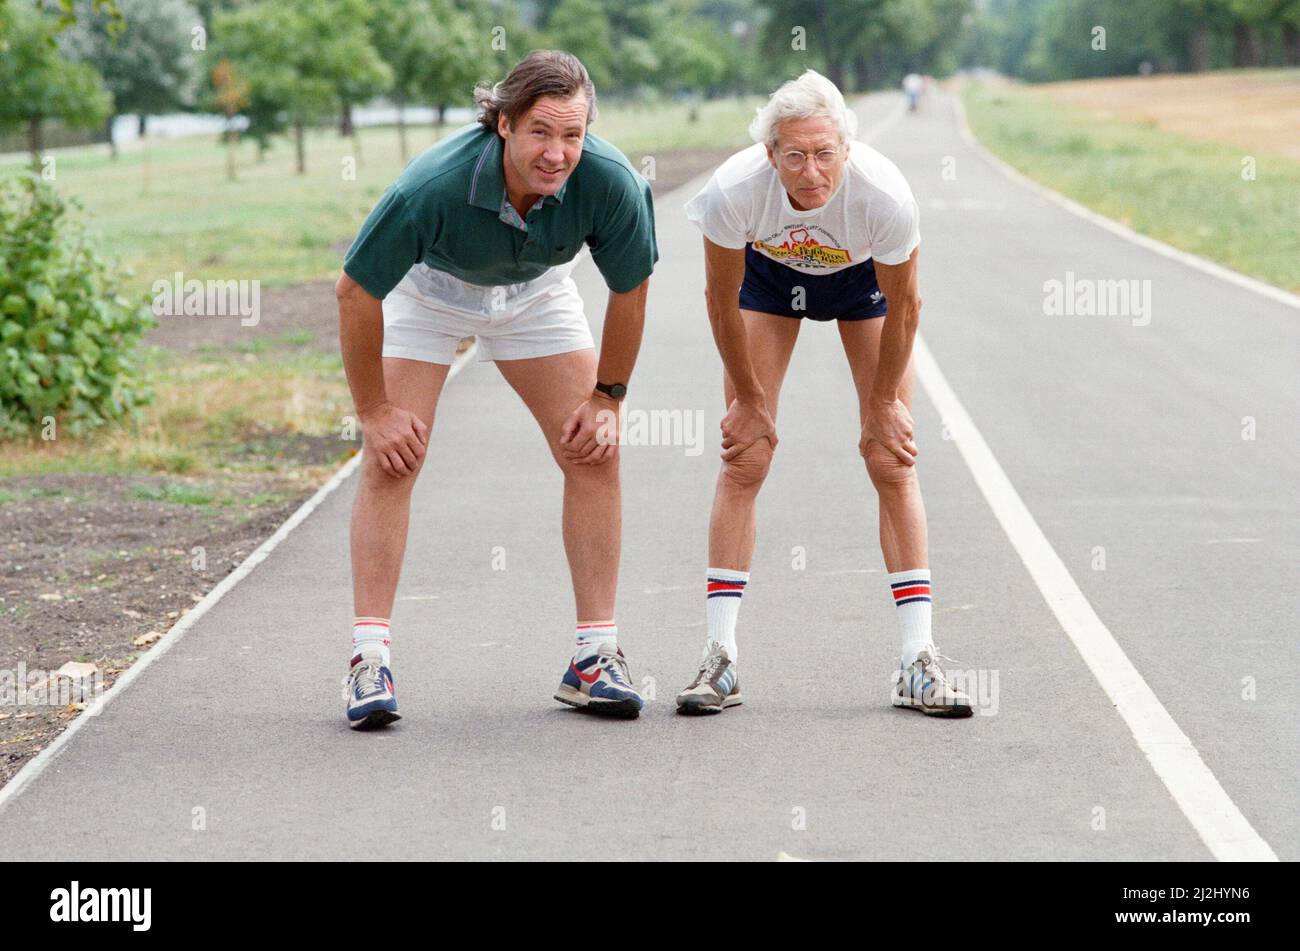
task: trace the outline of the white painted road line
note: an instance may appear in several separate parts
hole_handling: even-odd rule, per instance
[[[174,646],[184,634],[226,594],[259,564],[344,481],[351,476],[361,462],[361,453],[357,453],[339,468],[332,477],[293,513],[282,525],[173,626],[93,704],[70,724],[55,740],[22,768],[0,791],[0,814],[41,773],[88,720],[101,712],[106,705],[122,693],[146,668]],[[447,383],[475,356],[477,349],[476,342],[457,356],[448,372]]]
[[[1007,536],[1067,635],[1125,722],[1156,773],[1215,859],[1226,861],[1277,861],[1277,856],[1246,819],[1099,618],[1019,496],[918,334],[914,342],[913,353],[917,376]]]

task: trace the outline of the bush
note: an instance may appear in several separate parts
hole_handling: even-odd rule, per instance
[[[50,185],[29,174],[0,184],[0,438],[36,434],[47,416],[55,418],[60,431],[80,436],[110,422],[125,419],[152,400],[152,393],[138,378],[134,350],[143,332],[155,324],[143,294],[134,302],[121,293],[121,282],[126,276],[95,254],[80,223],[68,217],[69,206]]]

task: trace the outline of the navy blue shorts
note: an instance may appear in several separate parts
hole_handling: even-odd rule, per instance
[[[888,303],[877,285],[873,260],[869,260],[825,275],[810,275],[774,261],[748,246],[745,252],[746,269],[739,300],[740,309],[820,321],[869,319],[885,315]],[[795,310],[796,288],[803,288],[803,310]]]

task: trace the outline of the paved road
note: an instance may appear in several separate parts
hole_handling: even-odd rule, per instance
[[[947,655],[998,676],[997,713],[948,723],[890,709],[885,693],[899,638],[876,536],[874,495],[857,452],[856,400],[833,327],[805,327],[782,398],[781,450],[760,504],[760,538],[741,618],[746,704],[703,721],[672,716],[672,695],[691,677],[703,635],[702,574],[721,405],[720,367],[703,312],[699,237],[681,214],[690,186],[658,203],[661,255],[631,409],[703,411],[706,447],[625,447],[625,548],[618,618],[635,679],[651,678],[656,696],[638,722],[598,722],[550,700],[571,646],[570,596],[559,537],[560,479],[530,418],[491,365],[472,365],[447,389],[415,504],[413,533],[393,627],[404,720],[384,735],[353,735],[344,725],[339,694],[351,614],[346,546],[352,479],[69,744],[0,817],[0,859],[452,858],[871,859],[1209,859],[1212,855],[1154,770],[1036,587],[923,390],[914,404],[931,535],[936,640]],[[1282,859],[1300,858],[1294,628],[1296,619],[1297,313],[1119,239],[1005,179],[960,139],[951,105],[939,99],[925,115],[901,117],[873,142],[903,167],[922,205],[923,335],[935,359],[1075,582],[1248,821]],[[1043,283],[1076,277],[1151,280],[1152,319],[1045,316]],[[590,260],[578,269],[596,323],[604,293]],[[892,113],[897,100],[880,96],[862,104],[864,127]],[[1242,417],[1256,418],[1257,439],[1241,439]],[[1242,700],[1244,677],[1254,677],[1256,699]]]

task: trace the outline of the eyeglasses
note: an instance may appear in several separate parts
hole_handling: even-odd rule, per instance
[[[799,172],[804,168],[808,154],[813,154],[818,168],[825,171],[833,167],[840,153],[840,149],[826,149],[813,153],[807,153],[795,150],[784,152],[781,156],[781,166],[789,172]]]

